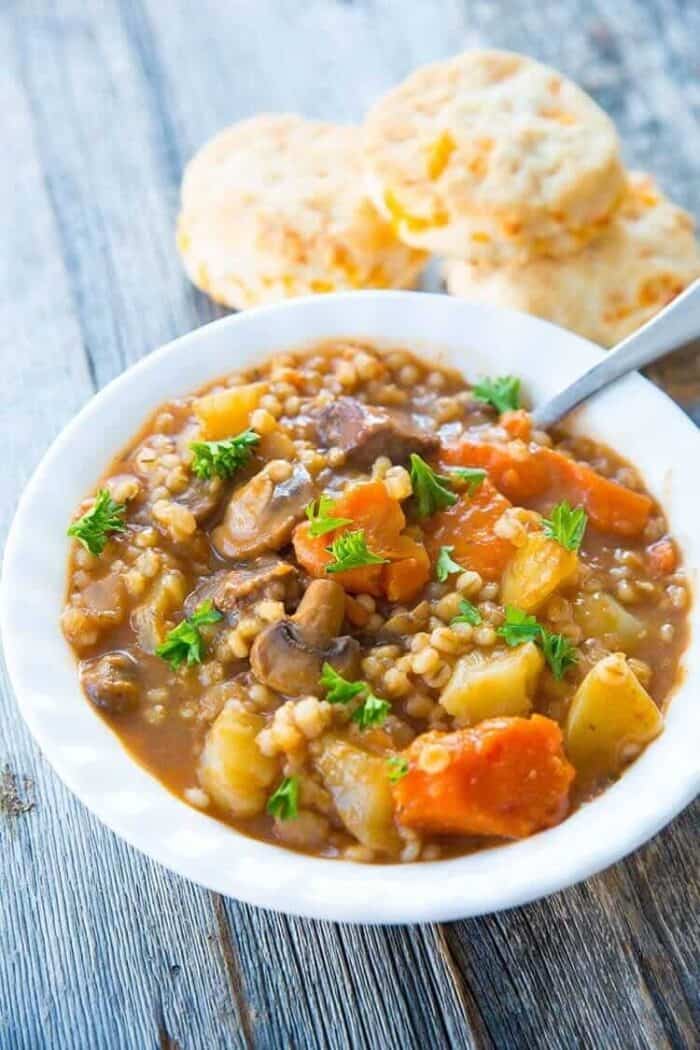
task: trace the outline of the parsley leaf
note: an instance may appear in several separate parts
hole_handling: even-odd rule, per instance
[[[339,674],[335,670],[328,662],[324,662],[320,679],[320,683],[326,690],[326,700],[332,704],[345,704],[368,689],[367,685],[361,681],[348,681]]]
[[[386,563],[388,559],[377,555],[370,551],[365,540],[364,530],[357,530],[344,533],[334,539],[331,545],[325,549],[333,555],[333,561],[326,566],[325,571],[329,573],[335,573],[369,565]]]
[[[155,653],[169,664],[174,671],[184,664],[191,665],[201,663],[204,655],[204,641],[199,630],[200,626],[215,623],[222,619],[222,615],[214,606],[212,600],[208,599],[200,604],[191,616],[185,619],[167,634],[163,643],[156,647]]]
[[[351,519],[331,516],[335,503],[330,497],[323,495],[316,501],[312,501],[305,509],[305,513],[310,525],[309,532],[311,536],[315,538],[348,524],[352,523]]]
[[[459,497],[450,489],[450,478],[437,473],[418,455],[414,453],[410,457],[410,474],[414,495],[417,501],[419,518],[426,517],[455,504]]]
[[[511,605],[506,605],[505,610],[505,620],[503,625],[498,628],[497,632],[505,641],[508,646],[517,646],[530,641],[539,642],[542,629],[536,618]]]
[[[269,797],[266,808],[268,814],[283,821],[297,818],[298,814],[299,781],[297,776],[291,776],[283,779],[274,793]]]
[[[472,392],[474,397],[481,401],[488,403],[497,409],[499,413],[518,409],[519,405],[520,385],[520,380],[512,375],[492,378],[486,378],[474,386]]]
[[[394,755],[387,758],[388,774],[390,782],[394,783],[406,776],[409,770],[409,764],[405,757],[398,755]]]
[[[552,507],[550,518],[543,519],[543,526],[545,534],[559,543],[567,550],[576,551],[580,548],[587,525],[588,519],[586,512],[582,507],[572,508],[568,501],[564,500]]]
[[[451,553],[455,547],[451,545],[449,546],[440,546],[435,568],[436,572],[436,577],[439,582],[445,582],[450,574],[464,572],[463,567],[451,558]]]
[[[563,678],[567,670],[578,662],[578,653],[572,642],[563,635],[550,632],[546,628],[542,628],[541,644],[544,656],[557,680]]]
[[[107,489],[103,488],[97,492],[93,506],[69,526],[66,534],[75,538],[92,554],[98,556],[103,552],[110,534],[125,531],[126,527],[124,519],[125,505],[115,502]]]
[[[390,709],[390,705],[388,701],[382,699],[369,692],[363,704],[359,706],[352,716],[352,720],[359,724],[361,729],[369,728],[380,725],[384,722]]]
[[[260,440],[259,434],[249,428],[236,436],[224,440],[191,442],[190,449],[195,453],[191,468],[194,474],[203,479],[210,479],[214,476],[229,478],[239,469],[248,463],[253,448]]]
[[[539,623],[534,616],[530,616],[514,606],[506,606],[506,622],[499,628],[497,633],[502,636],[508,646],[516,646],[532,641],[539,645],[552,672],[557,679],[562,679],[567,670],[578,661],[578,653],[572,642],[563,635],[554,633]]]
[[[450,621],[451,625],[462,623],[466,623],[474,626],[479,626],[482,622],[482,617],[480,612],[476,606],[466,599],[461,599],[459,605],[459,614]]]
[[[476,492],[488,474],[484,468],[459,467],[450,469],[450,474],[454,476],[467,485],[467,491],[470,496]]]

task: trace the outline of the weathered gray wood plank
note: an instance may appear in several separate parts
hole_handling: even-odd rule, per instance
[[[522,5],[444,0],[419,4],[280,0],[88,0],[12,0],[0,6],[1,200],[12,207],[0,207],[0,353],[4,410],[0,414],[0,445],[6,453],[0,527],[3,536],[22,485],[52,437],[94,389],[152,348],[220,313],[184,280],[171,242],[181,164],[220,125],[262,109],[294,109],[326,119],[357,120],[372,98],[416,65],[476,43],[523,49],[558,66],[593,92],[618,121],[629,162],[656,171],[665,187],[685,206],[700,213],[700,91],[696,51],[700,14],[696,5],[649,0],[590,5],[574,0]],[[699,806],[695,806],[634,857],[584,885],[524,909],[444,927],[380,930],[301,922],[223,900],[178,879],[126,847],[99,825],[59,784],[19,721],[7,681],[0,677],[0,764],[34,779],[35,809],[15,817],[0,815],[0,1048],[297,1047],[671,1047],[692,1047],[698,1027],[698,888],[696,864]]]

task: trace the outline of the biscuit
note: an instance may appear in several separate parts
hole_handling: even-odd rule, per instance
[[[378,209],[387,217],[405,242],[435,253],[493,264],[549,255],[562,256],[579,249],[605,225],[619,203],[624,184],[617,134],[611,120],[584,91],[554,70],[518,53],[476,50],[420,69],[375,104],[365,121],[364,144],[369,193]]]
[[[534,261],[522,267],[511,266],[493,269],[452,259],[444,265],[448,292],[473,301],[514,308],[544,318],[609,348],[642,325],[700,275],[700,250],[695,237],[692,217],[664,197],[650,176],[632,172],[624,201],[605,233],[577,254],[564,259]]]
[[[189,163],[183,178],[177,244],[190,280],[217,301],[238,309],[309,293],[372,287],[392,288],[412,286],[425,260],[424,254],[403,244],[370,204],[364,189],[359,129],[312,122],[293,115],[262,115],[229,127],[205,144]]]

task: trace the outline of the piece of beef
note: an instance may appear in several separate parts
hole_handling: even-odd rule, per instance
[[[235,623],[246,607],[264,599],[287,600],[298,585],[298,571],[295,566],[279,558],[260,557],[251,562],[231,570],[223,570],[202,581],[186,599],[184,609],[186,616],[190,616],[201,602],[210,598],[218,610],[224,614],[230,623]]]
[[[319,441],[327,448],[338,447],[346,453],[347,462],[360,469],[369,469],[378,457],[386,456],[395,464],[406,464],[412,452],[425,456],[439,449],[439,438],[418,426],[408,413],[379,406],[369,406],[351,397],[340,397],[325,407],[318,413],[316,424]]]

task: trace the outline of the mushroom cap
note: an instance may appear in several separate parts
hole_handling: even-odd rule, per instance
[[[302,464],[294,464],[291,475],[285,481],[275,482],[267,470],[263,469],[242,486],[235,490],[230,498],[222,523],[212,532],[212,542],[217,552],[225,558],[240,559],[253,557],[263,552],[277,550],[289,541],[294,526],[303,513],[304,508],[314,496],[314,488],[310,476]]]
[[[355,677],[359,668],[360,646],[357,640],[349,636],[336,637],[343,621],[345,597],[342,587],[333,580],[315,580],[309,586],[294,616],[281,620],[265,629],[256,639],[250,653],[251,666],[256,678],[276,691],[288,696],[317,695],[320,689],[320,680],[323,664],[328,661],[343,677]]]

